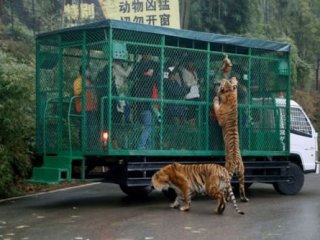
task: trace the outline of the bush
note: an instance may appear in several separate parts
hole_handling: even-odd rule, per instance
[[[16,190],[17,183],[22,179],[28,176],[31,168],[31,161],[35,137],[35,105],[34,82],[34,65],[31,61],[27,64],[22,61],[12,57],[0,50],[0,137],[0,197],[6,197],[12,195]]]
[[[16,191],[13,186],[14,179],[13,181],[13,179],[14,173],[10,163],[10,158],[8,154],[3,152],[1,156],[0,154],[1,161],[0,162],[0,198],[14,195],[14,191],[15,193]],[[4,151],[4,149],[1,149],[1,151]]]

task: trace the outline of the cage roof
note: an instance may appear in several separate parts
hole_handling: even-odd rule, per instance
[[[253,38],[249,38],[237,36],[217,34],[206,32],[200,32],[188,30],[175,29],[166,27],[154,26],[123,21],[117,20],[106,19],[98,22],[81,25],[74,27],[66,28],[54,31],[42,33],[37,35],[37,39],[43,38],[51,36],[58,34],[77,32],[81,31],[98,29],[105,28],[110,28],[127,30],[141,32],[151,33],[193,40],[215,43],[222,44],[227,44],[235,46],[267,50],[283,52],[290,52],[290,45],[287,43],[278,42]]]

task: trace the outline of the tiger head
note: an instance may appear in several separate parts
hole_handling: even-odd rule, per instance
[[[230,96],[237,96],[237,90],[238,80],[234,77],[232,77],[231,80],[223,79],[221,81],[218,91],[217,95],[218,95],[222,103],[226,101],[226,99],[230,98]]]
[[[169,188],[169,177],[165,170],[163,169],[161,169],[155,173],[152,177],[151,183],[152,181],[152,185],[156,190],[160,191],[165,190]]]
[[[159,191],[166,190],[170,187],[171,187],[173,183],[175,180],[175,175],[177,171],[181,165],[177,163],[173,163],[175,164],[170,164],[162,168],[155,173],[152,177],[151,183],[154,188]]]

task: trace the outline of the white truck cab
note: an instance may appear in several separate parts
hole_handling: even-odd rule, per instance
[[[319,174],[318,149],[318,134],[315,130],[310,120],[307,115],[299,104],[293,100],[290,100],[290,135],[290,157],[294,158],[298,158],[301,162],[301,167],[305,173],[309,172],[313,172],[316,170]],[[282,98],[276,98],[276,104],[281,110],[281,121],[284,125],[285,117],[285,109],[286,99]]]

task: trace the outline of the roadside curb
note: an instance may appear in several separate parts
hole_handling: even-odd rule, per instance
[[[68,187],[57,189],[41,192],[24,195],[15,197],[8,198],[2,199],[0,199],[0,203],[17,200],[30,197],[38,196],[42,195],[47,194],[58,192],[66,191],[74,189],[86,187],[100,184],[103,182],[92,182],[94,183],[89,183],[76,186]]]

